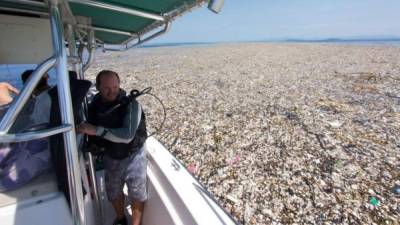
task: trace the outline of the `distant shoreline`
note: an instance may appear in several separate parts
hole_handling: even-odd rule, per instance
[[[355,45],[378,46],[400,46],[400,39],[394,39],[317,39],[313,40],[303,39],[298,39],[276,40],[243,41],[231,42],[186,42],[168,43],[164,43],[146,44],[139,47],[140,48],[147,48],[168,47],[174,47],[197,46],[204,46],[230,44],[256,43],[289,44],[293,43],[310,44],[332,44]]]

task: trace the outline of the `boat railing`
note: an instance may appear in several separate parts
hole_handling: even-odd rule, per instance
[[[97,183],[94,165],[93,157],[91,153],[87,152],[85,155],[87,160],[88,166],[89,175],[91,184],[91,191],[92,191],[95,203],[94,207],[95,209],[94,211],[96,223],[100,225],[103,223],[103,219],[102,208],[100,199],[97,188]],[[88,32],[88,45],[89,57],[86,63],[83,64],[82,60],[77,60],[72,63],[74,69],[79,79],[84,79],[84,71],[89,67],[92,62],[94,58],[94,54],[96,47],[96,43],[93,29]],[[78,50],[76,46],[74,27],[70,23],[66,27],[66,34],[70,55],[70,57],[81,59],[82,51]],[[88,102],[86,97],[83,103],[83,109],[82,116],[86,121],[86,117],[88,109]],[[84,137],[87,138],[87,136]]]
[[[57,61],[55,68],[57,76],[57,87],[61,116],[62,124],[74,124],[70,86],[67,64],[67,55],[65,45],[63,23],[59,9],[60,1],[52,0],[49,3],[49,7],[50,23],[52,34],[53,51]],[[73,223],[77,225],[81,225],[85,224],[85,219],[84,207],[80,169],[78,154],[76,139],[75,129],[71,129],[63,133],[67,168],[68,174],[68,181],[70,194],[71,212]]]
[[[72,129],[72,125],[66,124],[52,128],[36,131],[13,134],[6,134],[0,135],[0,142],[3,143],[7,143],[20,142],[27,141],[44,138],[54,135],[66,132]]]
[[[56,58],[53,56],[48,59],[38,66],[38,68],[34,71],[32,75],[28,80],[21,93],[17,99],[10,107],[6,113],[1,121],[0,126],[0,135],[4,135],[8,132],[15,121],[18,115],[28,100],[36,86],[45,73],[50,69],[56,64]],[[0,136],[0,140],[2,140],[2,136]]]
[[[85,220],[84,205],[81,176],[81,171],[79,162],[76,135],[74,127],[74,118],[73,113],[67,62],[68,60],[65,46],[64,33],[64,25],[61,17],[60,8],[66,6],[65,1],[53,0],[48,1],[49,16],[53,49],[53,55],[38,66],[29,79],[20,94],[10,106],[0,123],[0,142],[6,143],[11,142],[25,141],[47,137],[57,134],[63,134],[68,181],[69,189],[72,220],[74,225],[85,225]],[[38,83],[45,73],[52,68],[54,68],[56,72],[57,87],[61,120],[61,125],[56,127],[38,131],[13,134],[9,134],[10,129],[16,120],[19,114],[29,99]],[[19,2],[34,4],[34,1],[24,0],[19,0]]]

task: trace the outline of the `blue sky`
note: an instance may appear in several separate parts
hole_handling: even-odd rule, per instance
[[[308,39],[388,35],[400,36],[400,0],[246,0],[225,0],[224,9],[218,14],[214,14],[205,7],[198,9],[179,18],[173,23],[169,33],[151,43],[192,42],[250,41],[259,40],[271,40],[293,38],[304,38]]]

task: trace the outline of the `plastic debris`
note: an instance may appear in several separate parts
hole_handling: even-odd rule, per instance
[[[188,165],[187,168],[188,171],[193,174],[197,174],[198,170],[198,166],[194,163],[192,163]]]
[[[227,164],[231,166],[236,164],[240,162],[240,156],[238,155],[237,154],[234,158],[227,160]]]
[[[370,205],[371,204],[374,206],[380,206],[380,201],[374,197],[371,197],[369,203],[370,201]]]
[[[152,93],[160,97],[167,109],[167,118],[160,134],[154,135],[169,151],[187,166],[214,197],[241,224],[397,224],[400,219],[399,208],[399,195],[392,192],[395,182],[399,179],[400,115],[400,48],[387,46],[368,46],[301,44],[249,44],[225,44],[184,47],[141,48],[125,52],[108,52],[97,58],[86,73],[93,82],[99,70],[107,68],[116,70],[120,74],[122,87],[127,90],[153,87]],[[145,110],[149,134],[162,123],[163,107],[150,97],[144,96],[138,99]],[[377,208],[369,202],[373,195],[382,205],[372,213],[366,207]]]
[[[233,196],[228,194],[226,197],[227,199],[231,201],[231,202],[237,204],[235,203],[239,203],[240,200]]]
[[[330,122],[327,123],[333,128],[340,128],[342,125],[342,123],[341,123],[337,120]]]
[[[400,195],[400,185],[395,185],[393,189],[393,193],[397,195]]]

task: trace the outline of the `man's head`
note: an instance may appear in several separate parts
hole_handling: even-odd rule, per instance
[[[47,73],[43,75],[43,76],[37,85],[34,91],[34,95],[37,95],[46,90],[50,87],[48,84],[49,75]],[[21,78],[24,86],[30,76],[33,74],[33,70],[26,70],[21,74]]]
[[[96,80],[96,87],[97,89],[100,93],[100,95],[104,101],[109,102],[115,101],[117,98],[119,94],[120,90],[120,80],[118,75],[116,72],[108,70],[103,70],[97,75]]]

